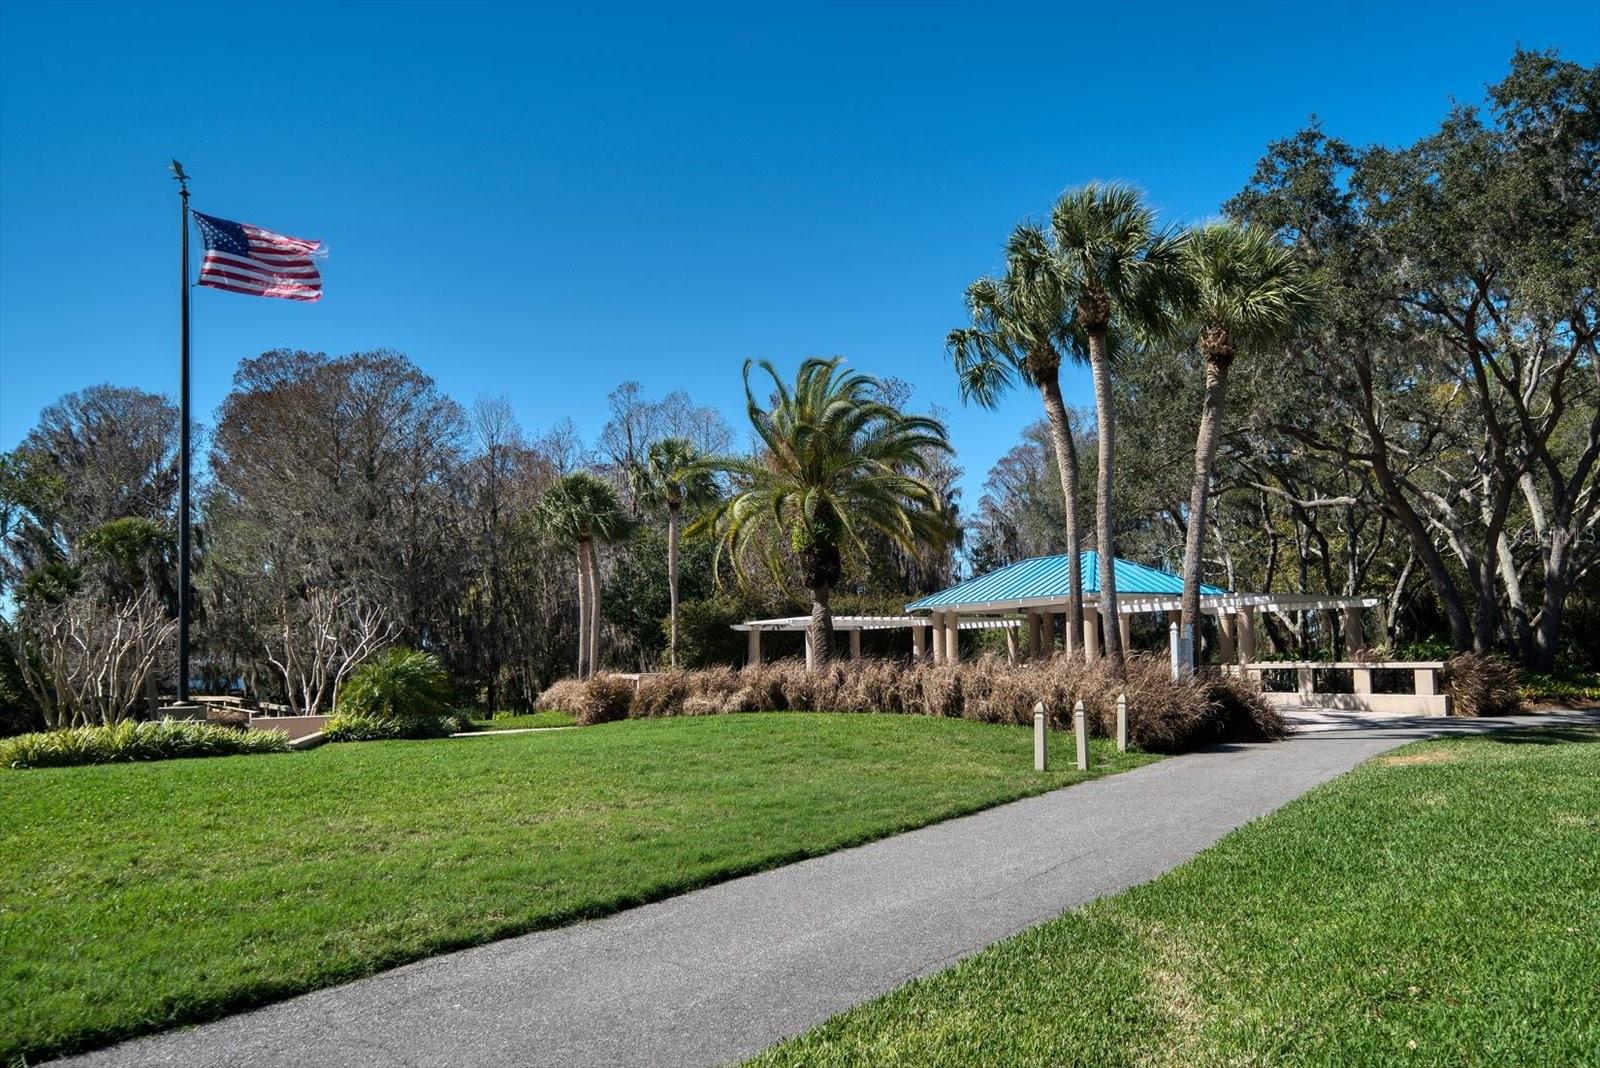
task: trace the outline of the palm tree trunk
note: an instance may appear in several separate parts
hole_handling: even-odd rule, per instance
[[[581,680],[588,677],[591,660],[589,618],[591,610],[589,604],[589,559],[592,553],[592,548],[588,540],[579,540],[578,545],[578,618],[579,644],[577,676]]]
[[[1081,543],[1077,515],[1078,473],[1076,452],[1070,419],[1062,398],[1058,375],[1045,379],[1040,385],[1052,437],[1064,502],[1066,548],[1069,559],[1069,608],[1066,638],[1066,648],[1081,650],[1083,646],[1083,623],[1084,619],[1081,566]]]
[[[1100,590],[1099,611],[1103,626],[1105,655],[1115,676],[1121,677],[1125,671],[1124,651],[1121,643],[1118,607],[1114,570],[1115,548],[1112,533],[1114,440],[1114,419],[1109,370],[1107,363],[1107,339],[1104,332],[1096,331],[1089,334],[1089,346],[1097,413],[1098,449],[1096,539]]]
[[[598,572],[598,554],[591,549],[588,560],[590,620],[590,671],[591,675],[599,670],[600,648],[601,590]]]
[[[1191,669],[1197,657],[1200,622],[1200,578],[1205,532],[1205,518],[1209,492],[1209,484],[1224,417],[1228,369],[1227,361],[1207,358],[1205,366],[1206,387],[1194,459],[1194,477],[1190,498],[1183,569],[1183,589],[1181,607],[1180,640],[1187,634],[1189,641],[1187,664]]]
[[[679,603],[678,580],[678,562],[679,518],[677,505],[668,505],[668,532],[667,563],[670,607],[669,616],[669,665],[675,670],[678,666],[678,611]]]
[[[833,635],[832,616],[830,604],[831,586],[823,584],[812,587],[813,599],[808,635],[809,639],[807,651],[807,671],[817,670],[831,660]]]

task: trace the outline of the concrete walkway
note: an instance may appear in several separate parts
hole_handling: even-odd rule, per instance
[[[63,1063],[102,1066],[482,1066],[715,1065],[744,1057],[869,998],[1100,896],[1150,880],[1195,855],[1230,831],[1386,749],[1425,736],[1558,722],[1600,723],[1591,713],[1504,720],[1386,719],[1379,725],[1335,724],[1272,746],[1229,746],[1177,758],[572,927],[519,937],[439,957],[198,1027],[141,1039]]]

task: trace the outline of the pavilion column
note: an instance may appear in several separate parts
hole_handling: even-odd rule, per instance
[[[1097,605],[1084,605],[1084,612],[1083,635],[1084,643],[1085,659],[1089,661],[1097,660],[1100,655],[1100,613]]]
[[[1241,607],[1236,614],[1239,663],[1255,662],[1256,657],[1256,642],[1255,609],[1251,607]]]
[[[1006,637],[1008,663],[1017,663],[1019,650],[1018,635],[1018,627],[1004,626]]]
[[[859,660],[861,657],[861,630],[857,628],[849,631],[850,656],[852,660]]]
[[[946,613],[946,657],[948,663],[955,664],[960,662],[959,633],[959,615],[953,611]]]
[[[1234,632],[1234,623],[1232,617],[1224,610],[1219,609],[1216,614],[1219,639],[1219,659],[1225,665],[1235,663],[1236,651]]]
[[[805,658],[808,671],[812,669],[815,664],[815,653],[813,647],[812,637],[809,628],[804,633],[804,638]]]
[[[926,643],[927,633],[930,628],[914,624],[911,628],[912,646],[912,656],[914,661],[923,661],[926,656]]]
[[[1344,615],[1344,641],[1347,658],[1352,660],[1357,659],[1366,649],[1362,619],[1362,610],[1360,606],[1346,606],[1343,611]]]
[[[1026,615],[1028,634],[1028,655],[1030,659],[1038,660],[1041,655],[1041,613],[1035,610],[1029,610]]]
[[[945,655],[944,644],[944,621],[943,614],[937,610],[930,614],[931,626],[932,661],[936,664],[943,663]]]
[[[1131,616],[1126,613],[1119,613],[1118,623],[1121,645],[1125,654],[1131,650]]]
[[[747,666],[759,666],[762,662],[761,639],[761,631],[757,628],[752,627],[748,633]]]
[[[1080,638],[1073,633],[1070,610],[1060,614],[1062,622],[1062,654],[1070,657],[1080,645]]]

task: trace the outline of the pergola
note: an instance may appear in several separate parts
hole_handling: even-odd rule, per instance
[[[930,618],[910,615],[878,615],[874,616],[833,616],[833,630],[848,632],[851,659],[858,659],[861,655],[861,632],[868,630],[910,629],[912,656],[920,658],[926,655],[927,637],[934,625]],[[734,630],[748,632],[748,665],[762,664],[762,633],[767,632],[804,632],[807,655],[811,654],[810,615],[747,621],[733,626]],[[1021,619],[969,618],[958,622],[961,629],[1019,628]]]

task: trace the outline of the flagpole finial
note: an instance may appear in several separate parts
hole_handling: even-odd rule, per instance
[[[169,170],[172,171],[174,179],[180,182],[180,193],[186,195],[188,191],[187,186],[188,176],[185,172],[182,164],[174,158],[169,165]]]

